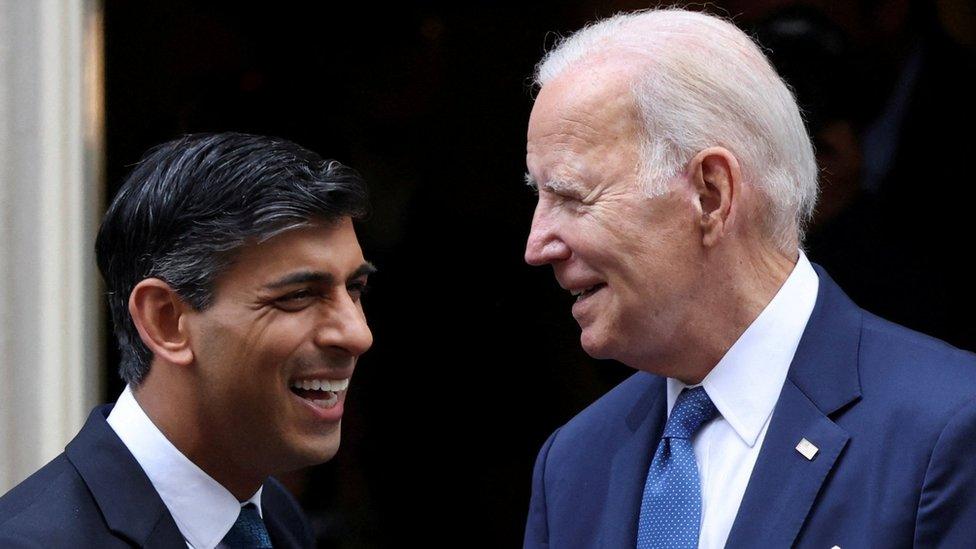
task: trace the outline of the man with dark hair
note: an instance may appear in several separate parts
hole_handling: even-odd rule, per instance
[[[338,449],[345,394],[357,359],[373,342],[359,301],[373,267],[364,258],[351,223],[368,209],[364,185],[357,173],[282,139],[226,133],[185,136],[149,151],[132,172],[107,211],[96,242],[98,264],[107,284],[109,303],[122,358],[119,372],[128,384],[115,406],[99,406],[62,454],[0,499],[0,546],[118,547],[307,547],[313,545],[312,531],[294,500],[270,475],[328,461]]]

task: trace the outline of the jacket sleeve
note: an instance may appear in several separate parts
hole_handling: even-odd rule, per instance
[[[954,414],[941,433],[933,450],[926,472],[920,497],[916,521],[915,547],[976,547],[976,472],[976,399],[971,399]]]
[[[532,482],[532,491],[525,534],[524,549],[544,549],[549,548],[548,522],[546,496],[545,475],[549,451],[559,431],[558,428],[547,440],[540,451],[535,463]]]

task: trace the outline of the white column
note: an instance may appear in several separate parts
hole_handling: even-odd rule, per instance
[[[100,2],[94,0],[0,0],[0,494],[57,455],[84,422],[89,409],[100,397],[102,321],[100,314],[100,289],[92,249],[101,209],[103,169],[102,19]]]

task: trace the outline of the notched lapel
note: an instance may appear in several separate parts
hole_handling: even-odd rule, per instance
[[[727,547],[789,547],[794,543],[824,482],[851,437],[830,419],[830,415],[856,402],[861,397],[858,368],[862,312],[818,265],[814,265],[820,281],[816,304],[802,336],[775,409],[762,447],[727,542]],[[803,438],[817,448],[816,456],[809,460],[795,448]]]
[[[728,539],[726,548],[749,547],[788,547],[793,544],[824,482],[849,440],[849,434],[825,416],[788,378],[773,414],[770,426]],[[797,445],[804,438],[818,448],[817,454],[810,461],[795,449]]]
[[[65,452],[67,457],[87,485],[103,516],[109,529],[116,535],[126,539],[140,547],[155,548],[185,547],[185,542],[168,510],[149,480],[134,458],[105,420],[113,406],[107,405],[95,409],[81,431],[67,446]]]

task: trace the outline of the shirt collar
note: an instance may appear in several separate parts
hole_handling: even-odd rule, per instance
[[[815,304],[819,286],[819,278],[804,253],[800,251],[798,261],[790,275],[773,298],[754,321],[743,333],[701,383],[721,415],[748,446],[753,447],[772,413],[798,345]],[[680,392],[688,386],[676,379],[667,378],[668,412],[672,409]]]
[[[153,423],[140,406],[127,386],[119,398],[107,420],[144,471],[173,517],[180,531],[190,546],[196,549],[212,549],[217,546],[236,521],[243,504],[252,503],[256,506],[259,514],[263,515],[261,504],[262,487],[246,502],[239,502],[230,492],[191,461],[173,445]]]

